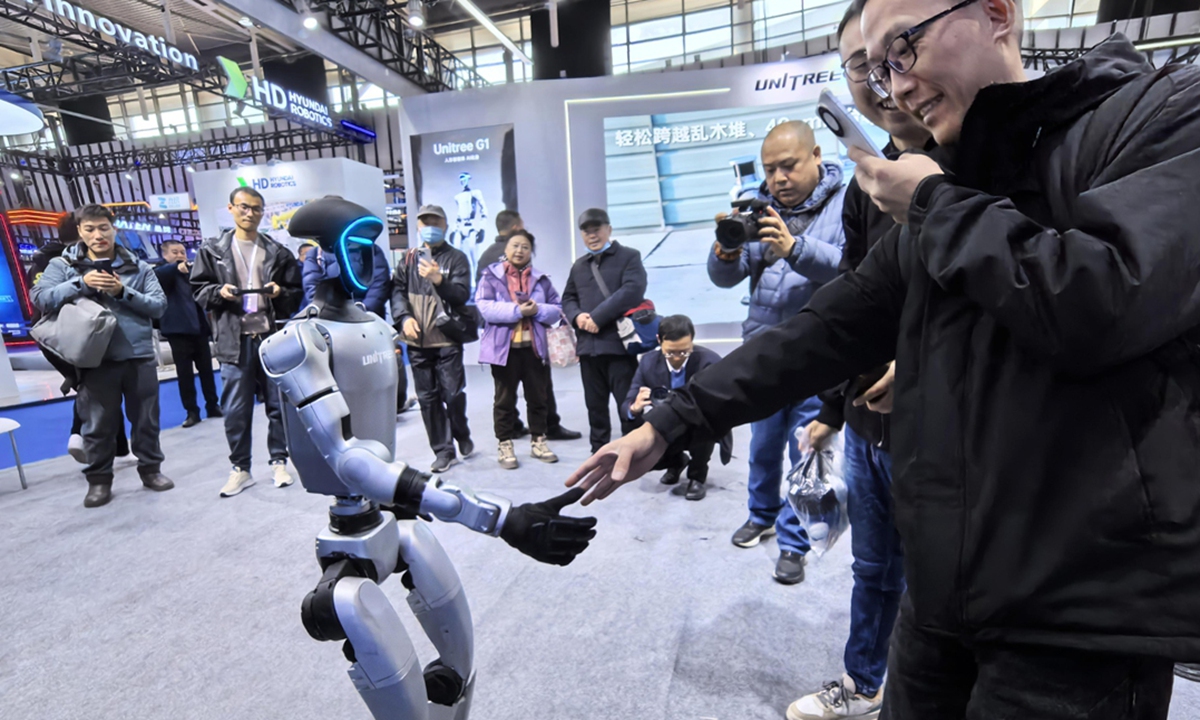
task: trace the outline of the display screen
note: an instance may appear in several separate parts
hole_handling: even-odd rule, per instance
[[[495,214],[504,209],[518,211],[513,125],[508,124],[460,130],[412,135],[413,181],[416,196],[408,201],[408,213],[414,215],[420,206],[430,204],[441,206],[447,214],[447,239],[455,247],[466,253],[472,264],[471,278],[475,277],[474,262],[495,235]]]
[[[29,340],[30,315],[31,305],[29,300],[24,267],[21,261],[11,227],[6,217],[0,216],[0,245],[3,249],[4,262],[0,266],[0,326],[5,340]]]
[[[616,240],[641,252],[659,314],[683,313],[699,324],[742,322],[747,314],[748,281],[733,289],[716,288],[708,278],[706,263],[714,243],[715,215],[730,212],[731,202],[743,192],[763,184],[760,147],[769,130],[783,122],[799,119],[811,125],[823,158],[841,162],[847,183],[854,167],[835,137],[816,117],[816,100],[778,105],[605,118],[604,122],[607,204]],[[887,141],[887,134],[857,116],[881,148]]]

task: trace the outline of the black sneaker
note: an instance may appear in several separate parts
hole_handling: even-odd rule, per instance
[[[546,440],[559,441],[566,441],[577,440],[582,438],[581,432],[568,429],[560,425],[560,426],[548,429],[546,436]]]
[[[703,499],[706,495],[707,491],[705,481],[701,480],[689,480],[685,496],[686,500],[693,501],[698,501]]]
[[[678,483],[684,468],[682,467],[669,468],[660,479],[660,483],[666,485],[674,485]]]
[[[200,423],[201,419],[198,411],[194,412],[189,412],[181,425],[184,428],[190,428]]]
[[[446,471],[458,462],[457,458],[453,456],[446,457],[437,457],[431,467],[431,472],[436,473],[441,473]]]
[[[781,584],[790,585],[798,584],[804,580],[805,557],[801,553],[784,550],[777,561],[774,572],[774,579]]]
[[[752,548],[759,544],[763,538],[774,535],[776,531],[773,525],[764,526],[756,523],[752,520],[748,520],[745,524],[736,531],[732,538],[733,545],[743,548]]]
[[[473,441],[468,438],[468,439],[458,443],[459,453],[461,458],[465,459],[472,455],[475,449]]]
[[[225,417],[219,406],[208,406],[206,409],[206,414],[208,418],[220,418]]]

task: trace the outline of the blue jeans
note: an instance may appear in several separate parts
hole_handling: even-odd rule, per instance
[[[262,338],[254,336],[242,336],[241,341],[240,360],[239,364],[221,363],[222,390],[221,395],[221,408],[224,414],[224,424],[232,465],[246,471],[251,469],[251,432],[255,401],[259,389],[263,393],[268,424],[267,444],[271,463],[287,462],[288,454],[279,389],[266,376],[259,354]]]
[[[759,525],[776,525],[778,547],[785,550],[806,554],[810,547],[807,536],[791,508],[782,497],[781,488],[783,477],[783,458],[786,452],[791,462],[789,468],[799,461],[799,452],[794,433],[815,419],[822,405],[815,396],[788,406],[766,419],[752,424],[749,466],[749,519]]]
[[[891,495],[892,475],[890,455],[862,438],[847,426],[845,430],[844,473],[848,491],[848,513],[851,525],[853,587],[851,601],[850,628],[844,658],[846,672],[854,680],[858,692],[873,696],[882,685],[887,664],[889,639],[896,621],[901,597],[905,589],[901,540],[895,525],[893,500]]]

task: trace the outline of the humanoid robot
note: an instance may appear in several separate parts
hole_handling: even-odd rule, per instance
[[[354,301],[365,293],[372,274],[374,240],[385,225],[365,208],[339,198],[325,198],[305,205],[292,218],[288,230],[293,237],[316,239],[323,251],[337,258],[317,288],[313,303],[261,345],[261,356],[266,373],[284,394],[288,447],[306,491],[333,497],[328,528],[317,536],[316,551],[324,576],[301,605],[305,629],[317,640],[343,640],[351,680],[377,720],[466,720],[474,687],[473,625],[463,587],[449,558],[422,517],[460,523],[478,532],[498,536],[522,552],[542,562],[566,565],[588,546],[596,519],[559,516],[560,510],[583,495],[574,491],[541,503],[516,506],[502,498],[439,481],[394,458],[397,366],[394,360],[394,329]],[[398,614],[379,585],[390,576],[401,572],[409,606],[440,656],[423,670]]]
[[[457,210],[456,225],[450,236],[451,244],[465,253],[468,257],[470,264],[470,278],[474,279],[477,274],[478,248],[485,240],[485,229],[483,222],[487,217],[487,209],[481,191],[470,188],[471,174],[463,171],[458,178],[463,190],[455,195]]]

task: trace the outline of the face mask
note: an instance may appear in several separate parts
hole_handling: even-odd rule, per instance
[[[593,255],[598,255],[604,252],[611,247],[613,241],[609,240],[604,246],[599,249],[594,251],[587,247],[589,253]]]
[[[429,226],[420,229],[420,236],[423,242],[432,245],[443,242],[445,234],[445,230],[439,227]]]

